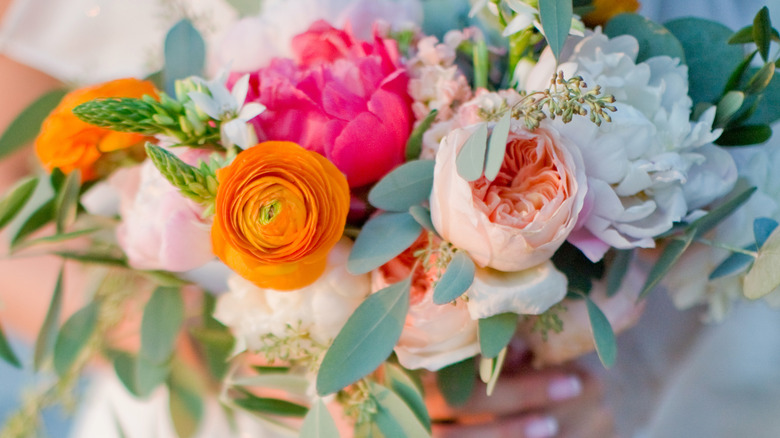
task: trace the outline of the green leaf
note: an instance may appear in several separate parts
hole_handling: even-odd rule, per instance
[[[247,387],[258,387],[268,389],[278,389],[292,394],[305,395],[309,387],[309,380],[303,376],[292,374],[270,373],[251,376],[236,378],[230,381],[231,385]]]
[[[147,358],[140,354],[135,358],[134,367],[135,384],[137,393],[142,398],[148,397],[157,388],[164,383],[170,374],[170,363],[164,363],[161,364],[152,362]]]
[[[60,377],[64,377],[68,372],[91,337],[95,329],[97,321],[99,306],[97,301],[93,301],[72,315],[63,325],[55,342],[53,359],[54,367]]]
[[[727,92],[735,90],[741,82],[743,76],[750,66],[754,57],[757,53],[757,49],[743,59],[731,73],[727,82],[724,89],[724,92]]]
[[[28,240],[18,245],[17,249],[32,247],[32,246],[40,244],[54,243],[63,242],[104,230],[102,227],[96,227],[94,228],[90,228],[59,234],[37,238],[32,240]]]
[[[764,143],[772,137],[772,130],[770,126],[766,125],[746,125],[730,128],[726,128],[719,138],[714,143],[723,146],[745,146]]]
[[[448,303],[456,299],[468,290],[473,282],[475,273],[475,267],[474,263],[468,255],[462,251],[458,251],[453,256],[444,273],[439,280],[434,289],[433,298],[433,302],[440,305]]]
[[[743,285],[743,292],[746,297],[753,300],[761,298],[767,295],[773,291],[780,285],[780,256],[780,229],[775,229],[758,251],[758,255],[752,267],[745,277]]]
[[[426,230],[430,232],[437,233],[431,219],[431,213],[429,209],[423,206],[419,205],[415,205],[409,208],[409,212],[416,222],[422,226]]]
[[[11,247],[13,251],[24,239],[50,222],[54,219],[55,205],[54,200],[51,199],[40,206],[26,219],[17,231],[11,241]]]
[[[243,396],[234,400],[236,405],[250,412],[274,415],[285,417],[292,417],[301,418],[306,415],[308,408],[299,404],[284,400],[272,398],[259,397],[246,390],[239,389]]]
[[[18,358],[14,352],[3,331],[2,324],[0,324],[0,356],[4,361],[17,368],[21,369],[22,365]]]
[[[627,13],[615,16],[608,22],[604,30],[605,34],[612,38],[621,35],[630,35],[635,37],[639,44],[639,51],[635,62],[639,63],[656,56],[667,56],[680,59],[681,64],[685,62],[687,52],[685,52],[681,43],[667,28],[640,15]]]
[[[660,281],[677,262],[684,252],[690,245],[694,237],[695,232],[688,232],[679,238],[675,238],[668,242],[649,274],[637,300],[643,299]]]
[[[769,125],[773,125],[776,121],[780,120],[780,75],[774,74],[767,87],[758,95],[753,96],[753,107],[750,108],[751,112],[742,124],[753,125],[758,124]],[[758,69],[750,69],[751,73],[758,72]],[[747,102],[746,104],[742,106],[747,106]]]
[[[180,327],[184,317],[184,306],[180,290],[175,288],[159,287],[154,292],[145,307],[141,327],[141,347],[140,354],[153,363],[160,364],[168,360],[173,352]]]
[[[56,228],[58,234],[62,234],[76,220],[79,198],[79,193],[81,178],[81,171],[77,169],[67,175],[67,176],[64,184],[57,195],[55,207],[56,215]]]
[[[598,356],[605,368],[609,368],[613,366],[616,360],[617,354],[617,346],[615,336],[613,330],[609,321],[604,314],[594,302],[588,297],[585,298],[592,332]]]
[[[744,93],[737,91],[728,91],[721,99],[718,103],[717,106],[715,119],[713,125],[714,128],[720,128],[725,126],[740,109],[745,99]]]
[[[338,429],[332,417],[321,399],[317,399],[309,410],[304,419],[300,434],[300,438],[339,438],[340,436]]]
[[[481,319],[478,322],[480,348],[482,356],[486,358],[494,358],[509,344],[517,329],[519,315],[511,312],[508,312]]]
[[[58,275],[55,286],[45,318],[40,330],[39,330],[36,341],[33,359],[33,368],[36,372],[41,368],[42,364],[52,351],[54,347],[61,312],[64,269],[61,265]]]
[[[377,424],[382,432],[388,437],[418,437],[423,438],[431,436],[429,431],[425,427],[417,418],[412,410],[397,394],[377,383],[371,382],[371,388],[374,400],[377,402],[377,411],[374,415],[373,419]]]
[[[481,38],[474,43],[472,56],[473,58],[474,89],[487,88],[488,84],[488,74],[490,70],[490,64],[488,47],[484,39]]]
[[[407,142],[405,153],[405,160],[410,161],[418,159],[422,150],[423,135],[430,127],[435,120],[439,110],[433,109],[429,113],[413,130]]]
[[[417,419],[426,429],[429,433],[431,430],[431,421],[421,390],[417,385],[402,368],[389,362],[384,368],[386,381],[385,385],[401,398],[404,403],[411,409]]]
[[[688,229],[695,229],[695,237],[697,238],[711,230],[743,204],[755,193],[757,187],[750,187],[730,197],[720,205],[712,210],[704,216],[691,223]]]
[[[334,393],[355,382],[375,370],[391,353],[401,334],[409,307],[411,279],[407,279],[391,285],[371,295],[355,310],[333,342],[324,357],[318,373],[316,385],[318,394],[323,395]]]
[[[474,359],[470,358],[448,366],[438,371],[436,375],[438,387],[447,402],[448,406],[459,406],[464,404],[470,397],[473,392],[476,380]]]
[[[484,166],[488,131],[486,123],[480,123],[476,130],[470,135],[458,153],[456,159],[457,173],[467,181],[474,181],[478,179],[482,176]]]
[[[573,15],[573,6],[571,0],[539,0],[539,9],[541,25],[544,30],[544,34],[557,62],[568,36]]]
[[[219,379],[225,376],[229,368],[228,359],[231,357],[235,343],[235,339],[228,328],[223,326],[219,328],[205,327],[196,327],[190,330],[190,332],[194,338],[200,345],[204,353],[206,364],[211,375]]]
[[[32,141],[38,134],[44,120],[49,114],[59,103],[68,91],[63,89],[57,89],[49,92],[43,95],[36,100],[18,115],[10,124],[0,138],[0,158],[4,157]]]
[[[174,82],[179,79],[202,74],[205,64],[205,43],[201,35],[188,19],[182,19],[170,29],[165,39],[164,51],[165,63],[163,74],[165,81],[165,90],[171,96],[175,95]]]
[[[756,242],[756,247],[761,248],[771,234],[778,226],[778,222],[773,219],[766,217],[760,217],[755,219],[753,225],[754,235]]]
[[[753,75],[749,81],[745,89],[745,93],[750,95],[762,93],[769,85],[773,77],[776,68],[773,62],[768,62]]]
[[[113,365],[115,373],[126,389],[132,394],[137,397],[141,397],[137,390],[136,361],[134,357],[128,353],[124,352],[118,352],[113,359]]]
[[[616,250],[614,257],[607,270],[607,275],[606,280],[607,288],[606,293],[608,297],[614,296],[619,290],[630,265],[633,255],[633,250]]]
[[[769,51],[772,34],[772,29],[768,7],[764,5],[754,18],[752,33],[753,39],[764,61],[768,62]]]
[[[742,28],[733,34],[728,40],[728,44],[746,44],[754,42],[753,35],[753,26],[749,25]]]
[[[408,248],[416,241],[423,229],[408,212],[402,213],[387,213],[377,216],[366,222],[356,240],[348,259],[347,268],[350,273],[357,275],[367,273],[391,260]]]
[[[254,16],[259,14],[261,9],[261,0],[227,0],[227,3],[231,5],[239,14],[240,17]]]
[[[169,410],[174,429],[179,438],[188,438],[194,436],[198,430],[202,419],[204,415],[204,406],[203,401],[197,393],[181,386],[171,382],[169,385]]]
[[[431,193],[433,182],[434,160],[414,160],[406,163],[398,167],[383,177],[369,192],[368,199],[373,206],[386,211],[402,212],[406,211],[411,207],[429,199]]]
[[[498,174],[504,159],[510,126],[511,115],[511,111],[507,111],[497,123],[494,127],[489,139],[485,165],[485,176],[489,181],[493,181]]]
[[[14,185],[4,196],[0,201],[0,230],[10,223],[23,208],[34,192],[39,180],[36,178],[25,178]]]
[[[755,258],[749,255],[742,253],[733,253],[714,269],[708,278],[711,280],[735,274],[744,270],[754,262]]]
[[[674,34],[682,45],[684,50],[686,63],[689,68],[689,93],[695,104],[702,102],[713,103],[718,101],[724,90],[731,74],[742,63],[744,54],[741,47],[726,44],[728,40],[732,35],[732,30],[722,24],[698,18],[682,18],[665,23],[666,28]],[[706,46],[706,50],[701,49]]]
[[[64,251],[56,251],[52,253],[64,259],[73,260],[83,263],[90,263],[104,265],[127,268],[128,267],[126,259],[115,257],[109,254],[94,253],[86,252],[87,253]]]

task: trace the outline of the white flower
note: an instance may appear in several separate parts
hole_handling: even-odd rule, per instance
[[[265,106],[257,102],[245,103],[248,88],[249,74],[242,76],[234,85],[232,91],[226,88],[227,74],[223,73],[213,81],[201,81],[209,90],[210,95],[197,91],[191,91],[188,95],[195,104],[197,108],[215,120],[221,121],[221,133],[222,143],[226,148],[236,144],[244,150],[257,142],[257,138],[253,128],[248,122],[265,110]]]
[[[514,16],[507,24],[502,33],[502,36],[506,37],[524,30],[533,25],[544,35],[544,30],[540,22],[539,14],[539,10],[535,7],[522,0],[504,0],[501,2],[514,12]],[[493,16],[499,16],[499,5],[491,1],[485,0],[476,0],[469,12],[469,17],[473,17],[486,8]],[[577,16],[573,16],[571,22],[569,34],[579,36],[583,35],[584,26]]]
[[[688,213],[728,193],[737,179],[732,160],[713,146],[702,147],[718,138],[720,131],[711,129],[715,108],[706,111],[697,122],[689,122],[692,102],[687,93],[687,68],[677,60],[662,56],[635,63],[639,45],[634,38],[626,35],[611,39],[597,31],[576,44],[571,55],[560,67],[567,78],[580,74],[591,88],[600,85],[603,93],[615,95],[617,112],[612,113],[612,121],[597,127],[585,118],[577,117],[568,125],[557,119],[552,123],[560,132],[578,145],[584,158],[589,191],[578,225],[569,240],[593,260],[599,260],[609,248],[653,247],[655,237],[671,228],[672,224],[687,217]],[[547,50],[525,85],[531,90],[545,88],[553,70],[552,54]]]
[[[269,337],[283,339],[302,335],[320,348],[326,348],[339,332],[349,317],[370,292],[369,275],[354,276],[346,271],[346,262],[352,245],[349,239],[344,238],[329,252],[327,269],[314,283],[299,290],[282,292],[270,289],[262,289],[236,275],[229,279],[230,292],[220,295],[214,317],[233,329],[239,344],[236,348],[260,351],[269,346]],[[293,357],[304,352],[290,351]]]

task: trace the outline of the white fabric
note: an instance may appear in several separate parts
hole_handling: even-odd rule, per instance
[[[208,41],[216,40],[224,28],[235,19],[235,11],[223,0],[16,0],[10,5],[0,26],[0,51],[19,62],[35,68],[63,81],[78,84],[88,84],[124,77],[144,77],[160,68],[162,64],[162,43],[168,30],[175,22],[184,17],[190,18]]]

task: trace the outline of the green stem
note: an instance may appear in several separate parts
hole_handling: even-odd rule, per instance
[[[697,242],[713,247],[727,250],[735,253],[739,253],[743,254],[748,255],[755,258],[759,255],[757,252],[719,242],[716,242],[708,239],[698,238]]]

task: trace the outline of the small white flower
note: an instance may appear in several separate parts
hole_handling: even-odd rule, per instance
[[[257,139],[253,127],[247,123],[266,109],[261,103],[245,103],[248,87],[249,75],[242,76],[234,85],[232,91],[228,90],[226,86],[227,75],[223,73],[211,81],[202,81],[209,91],[210,95],[199,91],[192,91],[188,95],[199,109],[213,119],[221,121],[221,136],[223,145],[229,147],[234,144],[244,149],[256,143]]]

